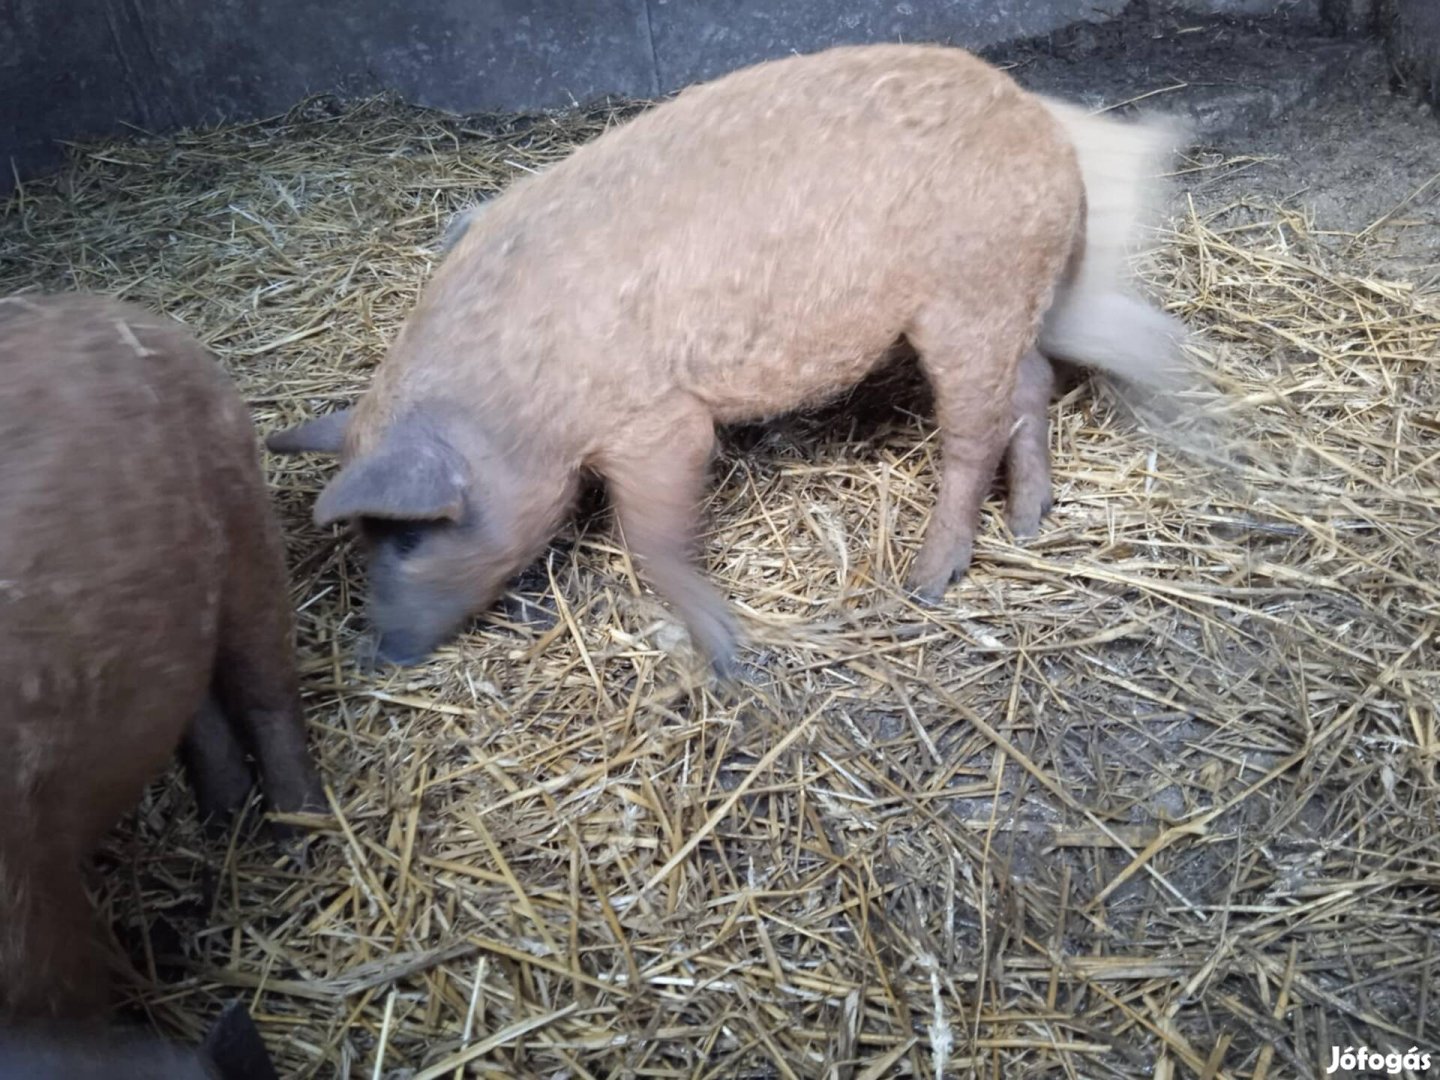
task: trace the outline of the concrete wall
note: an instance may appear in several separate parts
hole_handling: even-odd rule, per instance
[[[1018,37],[1042,34],[1077,20],[1102,20],[1122,10],[1127,0],[0,0],[0,187],[53,166],[62,155],[57,140],[105,136],[131,125],[152,131],[256,118],[285,110],[307,94],[331,91],[357,95],[392,88],[416,103],[459,111],[516,111],[559,106],[607,95],[653,96],[767,57],[839,43],[888,40],[943,41],[975,48]],[[1317,6],[1321,0],[1169,0],[1201,11],[1249,13]]]

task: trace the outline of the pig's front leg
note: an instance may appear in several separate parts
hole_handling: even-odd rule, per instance
[[[8,833],[0,827],[0,906],[5,912],[0,924],[0,1020],[7,1024],[19,1020],[90,1019],[104,1014],[110,994],[101,949],[95,935],[93,912],[84,887],[81,855],[70,837],[53,832],[49,835]],[[41,818],[52,825],[58,816],[42,813]],[[84,783],[87,778],[79,777],[71,782]]]
[[[244,747],[212,692],[191,721],[180,749],[180,755],[191,787],[194,793],[202,823],[211,828],[223,827],[231,816],[243,806],[253,784]]]
[[[658,591],[673,604],[686,623],[695,645],[707,655],[717,674],[726,679],[733,671],[737,637],[733,619],[725,601],[703,577],[692,560],[696,522],[702,501],[709,462],[715,446],[714,422],[709,411],[699,400],[678,393],[641,419],[624,427],[595,464],[605,481],[628,547],[640,558],[644,570]]]
[[[306,745],[306,731],[291,640],[291,619],[278,530],[269,522],[251,522],[249,542],[233,546],[222,601],[221,637],[214,676],[215,695],[227,721],[254,753],[266,799],[271,807],[282,812],[326,812],[326,802],[321,782]],[[253,496],[256,503],[265,496],[262,489]]]

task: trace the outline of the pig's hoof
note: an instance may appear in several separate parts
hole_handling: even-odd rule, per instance
[[[772,665],[776,660],[774,652],[768,648],[749,652],[745,659],[735,659],[720,685],[722,690],[733,693],[743,690],[753,690],[773,680]]]
[[[772,652],[768,649],[757,652],[750,652],[745,660],[732,653],[721,666],[712,661],[711,668],[715,678],[717,690],[724,694],[734,694],[748,689],[752,690],[770,680],[770,665],[775,658]]]
[[[723,685],[732,685],[740,679],[740,668],[732,651],[721,655],[712,655],[709,660],[710,670],[717,682]]]
[[[274,770],[265,779],[265,791],[269,805],[276,811],[287,814],[303,814],[329,816],[330,808],[320,777],[306,761],[304,768],[295,768],[293,761],[284,771]]]
[[[228,807],[206,809],[202,807],[199,814],[202,834],[206,837],[213,840],[227,836],[233,828],[238,811]]]
[[[316,815],[329,816],[331,811],[324,789],[318,777],[313,777],[304,787],[304,793],[297,805],[297,812]]]
[[[707,659],[711,672],[721,682],[732,680],[737,665],[738,635],[733,622],[726,613],[716,614],[707,612],[693,619],[687,627],[692,643],[699,653]]]
[[[235,819],[244,808],[254,785],[248,769],[242,764],[242,768],[238,774],[227,776],[212,774],[203,781],[197,778],[194,784],[198,816],[205,834],[211,836],[223,835],[229,832]]]
[[[186,755],[186,765],[194,794],[199,817],[208,834],[223,834],[247,803],[253,786],[253,777],[242,750],[227,726],[214,733],[223,737],[227,745],[224,753],[198,753]],[[218,737],[212,740],[212,746],[221,741]]]
[[[929,608],[939,607],[944,598],[946,588],[920,587],[907,583],[906,594],[911,601],[919,606]]]
[[[1017,507],[1008,511],[1006,519],[1011,535],[1017,540],[1030,539],[1039,534],[1041,522],[1047,510],[1044,506]]]
[[[292,825],[276,822],[270,822],[269,827],[271,838],[281,854],[290,859],[297,869],[304,871],[308,869],[310,864],[309,856],[314,836],[302,832]]]
[[[919,573],[914,571],[907,579],[905,586],[907,595],[915,602],[923,606],[932,607],[938,605],[944,598],[946,592],[957,575],[954,569],[945,569],[938,572]]]
[[[906,588],[909,594],[916,602],[931,606],[941,601],[950,585],[967,571],[971,562],[973,546],[969,541],[950,546],[951,554],[939,555],[928,543],[924,546],[912,567],[906,582]]]
[[[1048,489],[1042,493],[1022,492],[1016,496],[1012,495],[1006,507],[1006,522],[1012,536],[1017,539],[1028,539],[1038,535],[1041,523],[1053,508],[1053,498]]]
[[[760,673],[750,664],[733,658],[722,668],[712,662],[711,669],[713,676],[710,687],[712,694],[720,701],[728,705],[733,705],[754,693],[757,685],[761,682]]]
[[[723,633],[709,641],[703,647],[704,654],[707,658],[710,671],[717,685],[724,688],[736,688],[745,682],[745,667],[738,658],[738,640],[731,625],[727,623],[723,628]]]
[[[228,1078],[245,1077],[254,1080],[274,1080],[278,1075],[267,1049],[242,1001],[234,1001],[224,1008],[202,1043],[202,1052],[216,1068],[218,1075]]]

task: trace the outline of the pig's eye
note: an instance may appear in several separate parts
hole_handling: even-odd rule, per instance
[[[364,518],[360,526],[371,543],[388,548],[398,555],[403,556],[413,551],[423,539],[429,529],[433,529],[434,525],[427,522],[405,521],[377,518]]]

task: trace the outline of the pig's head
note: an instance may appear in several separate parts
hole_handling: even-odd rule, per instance
[[[266,443],[273,451],[339,453],[343,466],[319,496],[313,514],[319,525],[349,520],[355,526],[367,552],[370,593],[369,612],[380,660],[400,665],[416,664],[459,630],[468,617],[493,605],[508,582],[534,554],[534,538],[517,535],[525,514],[516,512],[517,480],[479,444],[478,435],[463,423],[449,422],[434,410],[417,410],[375,426],[344,409],[271,436]]]

